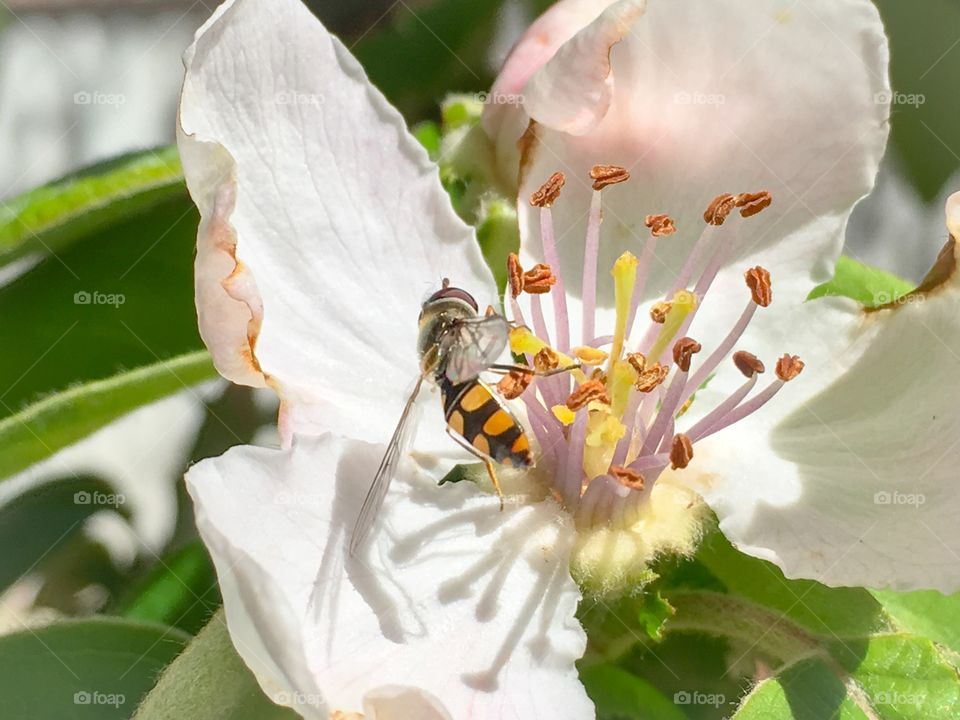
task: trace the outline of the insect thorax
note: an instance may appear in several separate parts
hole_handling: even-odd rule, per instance
[[[449,348],[445,347],[444,336],[456,321],[476,317],[476,311],[465,302],[454,298],[447,298],[425,303],[420,315],[419,325],[418,348],[421,359],[421,369],[434,375],[442,373],[446,352]]]

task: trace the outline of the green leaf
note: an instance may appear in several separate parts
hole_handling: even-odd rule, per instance
[[[899,627],[907,631],[935,641],[956,653],[960,653],[960,593],[947,596],[935,591],[920,591],[905,593],[900,593],[889,591],[872,591],[873,596],[877,599]]]
[[[119,605],[116,611],[131,619],[144,620],[175,626],[191,634],[196,634],[209,620],[211,616],[220,605],[220,597],[215,573],[207,551],[200,541],[194,542],[162,558]]]
[[[3,717],[37,720],[117,720],[129,718],[143,695],[154,685],[158,672],[180,653],[188,638],[185,634],[171,628],[117,619],[98,618],[60,622],[49,626],[24,630],[0,637],[0,695],[3,699]]]
[[[89,382],[43,399],[0,421],[0,444],[4,449],[0,459],[0,479],[9,476],[81,438],[133,409],[216,376],[208,354],[204,351],[184,355],[169,361],[159,362],[103,380]]]
[[[129,215],[134,214],[172,197],[183,197],[185,190],[180,163],[175,148],[160,148],[126,155],[85,169],[28,192],[0,206],[0,265],[34,252],[58,252],[72,242]]]
[[[912,284],[888,272],[867,266],[844,255],[837,259],[834,277],[829,281],[818,286],[811,291],[807,299],[811,300],[823,297],[836,296],[850,298],[869,308],[884,305],[896,300],[915,288]]]
[[[661,720],[685,720],[686,716],[679,710],[675,704],[650,683],[614,665],[608,664],[600,664],[585,668],[580,673],[580,679],[584,684],[588,694],[595,703],[598,720],[647,720],[652,717]]]
[[[96,513],[108,510],[130,516],[124,505],[124,498],[108,483],[89,477],[77,477],[45,482],[34,486],[0,506],[0,547],[17,549],[12,552],[0,552],[0,593],[25,574],[38,569],[42,561],[67,544],[83,527],[85,520]]]
[[[135,720],[293,720],[300,717],[291,710],[275,705],[264,695],[252,674],[237,654],[230,640],[221,611],[217,613],[181,655],[163,672],[156,686],[143,701],[135,716]]]
[[[673,607],[655,590],[646,589],[612,600],[590,596],[582,603],[578,611],[578,618],[585,628],[590,641],[588,661],[613,661],[625,654],[636,644],[646,645],[661,640],[664,623],[673,613]]]

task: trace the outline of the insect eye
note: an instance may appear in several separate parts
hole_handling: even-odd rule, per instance
[[[430,304],[436,301],[448,299],[457,299],[465,302],[472,307],[475,312],[479,312],[478,304],[471,294],[462,289],[448,286],[441,289],[430,296],[425,304]]]

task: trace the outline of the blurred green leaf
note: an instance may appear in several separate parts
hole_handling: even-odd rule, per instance
[[[188,545],[161,558],[151,569],[147,576],[128,592],[115,611],[131,619],[150,621],[177,627],[190,634],[197,634],[221,604],[216,575],[207,551],[200,541],[194,541]]]
[[[931,639],[955,652],[960,654],[960,593],[947,596],[935,591],[918,591],[906,593],[900,593],[889,591],[872,591],[873,596],[878,600],[900,628],[912,633]]]
[[[142,697],[154,684],[159,671],[180,653],[189,637],[177,630],[156,625],[116,619],[99,618],[79,621],[66,621],[43,627],[28,629],[0,637],[0,694],[3,717],[34,720],[117,720],[129,718]]]
[[[0,548],[16,548],[15,552],[0,552],[0,593],[30,570],[36,569],[41,562],[57,549],[67,545],[82,528],[85,520],[95,513],[110,511],[129,517],[123,498],[111,485],[99,479],[88,477],[75,477],[44,482],[34,486],[0,506]]]
[[[890,303],[914,289],[914,285],[888,272],[871,267],[845,256],[841,256],[837,261],[834,278],[814,288],[808,296],[808,300],[833,296],[851,298],[866,307],[874,307]]]
[[[300,717],[291,710],[275,705],[264,695],[251,672],[237,654],[228,635],[222,611],[217,613],[180,656],[162,674],[155,688],[147,695],[135,716],[135,720],[178,720],[182,718],[192,720],[293,720]]]
[[[87,168],[30,191],[0,206],[0,265],[34,252],[58,252],[69,244],[131,214],[135,214],[164,200],[185,195],[181,166],[175,148],[159,148],[125,155]]]
[[[0,444],[4,449],[0,459],[0,478],[7,477],[46,457],[138,407],[216,376],[208,354],[202,350],[113,376],[108,379],[89,382],[45,398],[0,421]]]
[[[658,720],[685,720],[686,716],[677,707],[674,703],[648,682],[614,665],[602,664],[588,667],[580,672],[580,679],[584,684],[588,694],[595,703],[598,720],[649,720],[654,717]]]

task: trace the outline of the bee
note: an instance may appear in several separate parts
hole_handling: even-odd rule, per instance
[[[383,502],[397,466],[410,442],[416,400],[425,381],[435,382],[440,391],[447,435],[483,462],[503,508],[503,495],[493,463],[520,468],[533,467],[534,461],[527,433],[507,406],[479,376],[486,371],[505,373],[517,371],[543,376],[567,371],[571,368],[560,368],[542,372],[527,367],[496,362],[508,345],[511,323],[491,309],[481,317],[476,300],[467,291],[451,286],[445,278],[442,287],[423,303],[419,318],[418,350],[420,357],[420,374],[408,399],[359,513],[350,541],[350,553],[354,554],[366,537]]]

